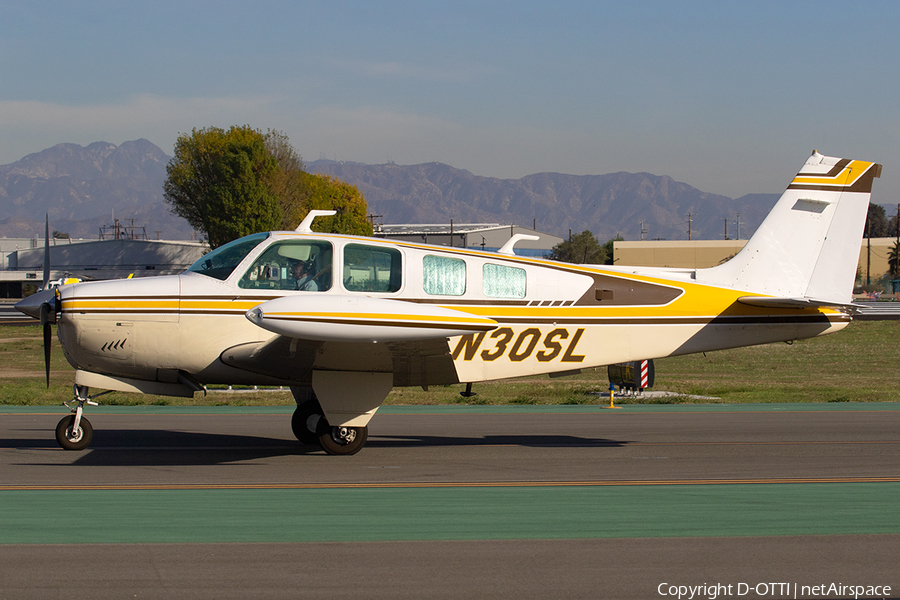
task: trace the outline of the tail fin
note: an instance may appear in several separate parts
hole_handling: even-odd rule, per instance
[[[719,266],[697,272],[697,281],[775,297],[751,303],[794,305],[844,305],[850,303],[873,180],[880,177],[882,165],[869,162],[827,157],[814,151],[775,206],[742,250],[731,260]]]

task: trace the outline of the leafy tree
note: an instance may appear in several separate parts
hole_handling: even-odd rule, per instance
[[[607,256],[605,264],[613,264],[614,260],[614,242],[619,241],[624,241],[624,238],[620,235],[618,235],[613,238],[609,239],[603,246]]]
[[[894,214],[888,221],[887,232],[886,237],[896,237],[898,232],[897,230],[898,224],[898,215]]]
[[[302,218],[309,209],[304,207],[308,204],[312,191],[310,184],[309,174],[305,171],[301,157],[291,145],[286,134],[282,132],[270,130],[265,137],[266,148],[270,155],[274,157],[279,167],[268,176],[266,182],[270,189],[277,197],[282,208],[282,223],[280,228],[286,230],[292,230],[296,228]]]
[[[283,210],[282,228],[286,230],[294,230],[310,210],[336,210],[337,214],[332,217],[319,217],[313,224],[313,229],[320,232],[372,236],[372,227],[367,218],[367,204],[363,195],[356,186],[325,175],[312,174],[305,171],[300,155],[293,149],[284,133],[270,130],[266,137],[267,149],[278,160],[279,169],[268,179],[270,187],[278,197]]]
[[[316,220],[313,225],[314,230],[326,233],[340,233],[354,235],[370,236],[373,232],[372,224],[367,220],[367,204],[363,195],[356,186],[326,175],[312,174],[306,173],[307,184],[310,191],[309,197],[300,207],[301,220],[311,210],[336,210],[337,214],[330,217],[322,217]]]
[[[573,236],[553,247],[549,259],[578,264],[605,264],[609,256],[605,247],[600,245],[593,233],[589,229]]]
[[[214,127],[193,130],[191,134],[181,134],[176,142],[174,156],[167,166],[168,177],[164,185],[164,196],[174,212],[185,219],[196,229],[204,233],[213,249],[247,234],[277,229],[281,224],[283,210],[268,182],[280,165],[266,147],[266,137],[259,131],[246,126],[232,126],[228,131]]]
[[[868,209],[866,225],[864,232],[864,237],[876,238],[889,236],[889,228],[885,210],[882,206],[870,203]]]

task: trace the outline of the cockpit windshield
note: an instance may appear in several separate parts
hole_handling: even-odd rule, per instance
[[[221,280],[227,279],[244,258],[264,240],[268,237],[270,233],[259,233],[237,239],[206,254],[188,268],[188,271],[194,272]]]

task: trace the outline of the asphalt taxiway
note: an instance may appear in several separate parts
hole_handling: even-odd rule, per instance
[[[56,448],[52,430],[63,413],[42,406],[0,409],[0,508],[0,597],[39,598],[88,593],[93,597],[301,597],[530,598],[660,598],[659,585],[858,582],[891,587],[900,596],[896,559],[900,552],[900,406],[895,404],[631,406],[608,411],[595,406],[543,407],[385,407],[371,422],[368,445],[354,457],[332,457],[292,439],[288,407],[258,408],[101,407],[88,413],[95,431],[92,449],[76,454]]]

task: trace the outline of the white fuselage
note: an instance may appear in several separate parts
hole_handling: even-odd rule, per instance
[[[593,367],[626,361],[811,337],[845,327],[850,318],[836,311],[759,308],[736,301],[748,292],[694,283],[680,275],[673,278],[638,275],[600,266],[574,265],[460,249],[318,234],[274,233],[249,252],[223,281],[194,271],[175,276],[83,283],[62,288],[59,336],[71,364],[78,370],[122,378],[173,383],[181,372],[200,383],[259,384],[306,384],[312,369],[356,353],[361,357],[340,369],[391,372],[399,386],[488,380]],[[287,290],[273,284],[270,290],[257,279],[251,286],[247,273],[271,244],[310,239],[327,246],[333,258],[328,288],[314,292]],[[310,351],[284,372],[229,364],[226,351],[274,342],[279,337],[277,321],[272,331],[248,319],[248,311],[278,298],[296,310],[277,313],[294,315],[290,337]],[[447,329],[435,344],[403,343],[405,307],[425,313],[447,310],[459,314],[461,335]],[[352,278],[366,269],[347,254],[366,248],[386,248],[399,256],[394,272],[372,277],[374,284],[359,290]],[[280,277],[282,266],[269,261],[266,272]],[[393,277],[389,292],[369,287],[385,286],[388,277]],[[463,317],[481,319],[482,326],[462,321]]]

